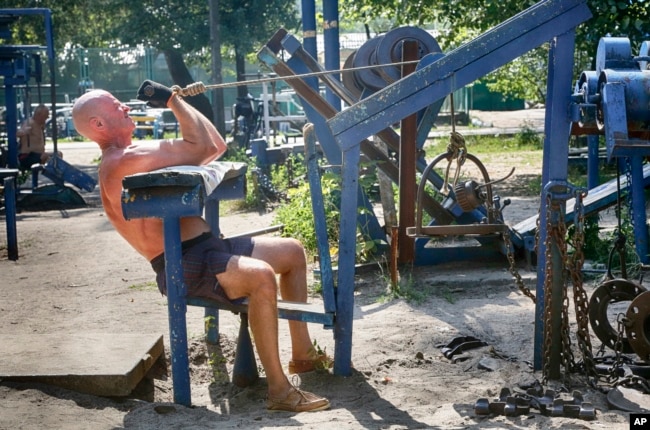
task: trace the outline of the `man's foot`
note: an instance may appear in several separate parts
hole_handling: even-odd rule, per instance
[[[290,389],[288,394],[285,399],[274,399],[269,397],[267,400],[267,409],[271,411],[310,412],[319,411],[329,409],[330,403],[327,399],[305,391],[300,390],[292,386]]]
[[[325,354],[321,354],[312,359],[302,360],[290,360],[288,368],[289,374],[297,374],[304,373],[316,370],[325,370],[329,369],[332,365],[333,361],[330,357]]]

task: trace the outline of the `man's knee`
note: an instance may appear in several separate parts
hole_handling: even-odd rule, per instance
[[[286,238],[283,247],[283,251],[297,264],[306,264],[306,258],[304,246],[302,244],[299,240],[292,238]]]
[[[275,273],[272,268],[269,267],[268,270],[262,271],[258,273],[257,279],[255,279],[254,284],[251,289],[251,295],[263,296],[268,299],[277,298],[277,285],[276,280]]]

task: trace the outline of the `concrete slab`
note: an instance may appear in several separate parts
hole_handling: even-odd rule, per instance
[[[85,333],[72,335],[66,334],[0,334],[0,379],[40,382],[98,396],[126,396],[132,391],[164,351],[163,336],[156,334],[122,334]]]

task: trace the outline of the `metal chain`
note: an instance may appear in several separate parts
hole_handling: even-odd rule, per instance
[[[587,295],[584,289],[582,273],[582,268],[584,264],[584,211],[583,198],[585,193],[578,191],[575,198],[574,213],[576,217],[573,241],[574,253],[571,259],[566,263],[571,275],[573,286],[573,295],[577,328],[576,336],[578,346],[582,354],[585,369],[587,376],[598,376],[593,358],[591,339],[589,329],[588,300]]]
[[[623,363],[623,335],[626,321],[625,314],[619,313],[617,316],[617,337],[614,346],[614,350],[615,356],[614,361],[609,371],[607,378],[607,382],[611,383],[615,381],[619,378],[617,371],[622,367]]]
[[[565,370],[565,381],[568,385],[569,372],[575,367],[575,361],[571,347],[569,319],[569,300],[567,292],[567,275],[566,270],[563,270],[562,283],[563,283],[562,294],[561,325],[562,352],[561,357],[562,364]],[[561,261],[565,262],[565,269],[567,266],[568,256],[566,239],[567,235],[567,230],[566,226],[559,202],[554,203],[554,210],[561,215],[558,218],[557,226],[552,232],[561,255]]]
[[[650,394],[650,384],[647,379],[639,376],[634,375],[630,375],[620,379],[614,385],[614,387],[620,386],[624,386],[630,388],[638,388],[644,394]]]
[[[546,260],[544,288],[545,294],[544,323],[544,354],[543,381],[548,381],[552,339],[557,335],[552,332],[552,311],[551,307],[552,285],[552,260],[551,239],[554,239],[561,256],[561,260],[567,263],[566,225],[562,214],[558,217],[558,221],[554,227],[551,221],[551,216],[554,211],[561,213],[561,207],[558,201],[551,200],[550,194],[547,198],[547,223],[546,250],[545,254]],[[575,361],[571,347],[568,311],[569,302],[567,292],[566,271],[563,270],[562,302],[560,332],[562,347],[560,358],[561,363],[565,370],[565,383],[568,383],[569,373],[575,365]]]
[[[544,324],[543,341],[543,358],[542,381],[544,385],[548,382],[548,376],[550,372],[550,359],[553,335],[552,330],[551,300],[552,278],[552,272],[551,231],[551,224],[550,217],[551,213],[550,204],[550,196],[546,196],[547,202],[546,232],[545,243],[545,254],[544,283],[543,287],[544,291],[544,311],[543,320]],[[539,216],[538,223],[539,225]]]
[[[626,172],[627,190],[627,205],[629,220],[633,220],[633,212],[632,189],[632,166],[630,157],[626,157],[626,169],[625,174]]]
[[[452,161],[456,160],[456,168],[453,182],[451,186],[453,188],[456,186],[460,171],[466,160],[467,152],[466,144],[463,135],[454,131],[450,135],[450,141],[447,147],[447,160],[448,162],[441,191],[442,195],[447,195],[449,188],[449,174]]]
[[[513,251],[511,250],[513,249],[509,229],[506,229],[503,234],[504,245],[506,248],[506,254],[509,264],[509,271],[515,279],[515,282],[520,291],[526,296],[530,298],[536,304],[536,298],[530,290],[525,284],[521,276],[516,268],[516,263]]]

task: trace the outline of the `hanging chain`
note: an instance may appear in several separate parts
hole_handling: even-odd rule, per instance
[[[591,377],[598,376],[593,358],[591,339],[589,329],[588,298],[584,288],[582,273],[582,268],[584,264],[584,211],[583,198],[586,194],[581,191],[576,191],[574,210],[575,218],[575,227],[573,239],[573,243],[574,251],[573,255],[567,263],[572,280],[573,288],[573,296],[577,328],[576,337],[578,346],[582,354],[586,375]]]
[[[624,313],[619,313],[617,316],[617,337],[614,346],[614,350],[615,356],[614,361],[610,369],[607,378],[607,382],[611,383],[619,379],[618,370],[622,367],[623,363],[623,338],[626,319]]]
[[[451,106],[451,111],[452,131],[450,137],[450,141],[447,147],[447,158],[448,162],[445,173],[443,184],[441,188],[441,194],[447,195],[449,191],[449,174],[452,161],[456,161],[456,167],[453,181],[450,188],[455,188],[458,180],[461,169],[466,160],[467,152],[466,144],[463,135],[455,131],[455,117],[453,105],[453,94],[450,94]]]
[[[556,213],[560,214],[558,218],[557,227],[552,230],[554,238],[561,256],[561,261],[564,262],[565,270],[562,271],[562,297],[561,320],[561,331],[560,335],[562,340],[562,346],[561,361],[565,371],[565,380],[568,384],[569,372],[575,367],[575,361],[571,347],[569,317],[569,311],[568,285],[567,269],[568,255],[566,238],[567,236],[567,230],[566,225],[559,201],[554,202],[554,209]]]
[[[550,196],[546,195],[546,200],[547,213],[546,222],[545,253],[544,283],[543,287],[544,293],[544,309],[543,320],[544,324],[543,341],[543,356],[542,383],[547,384],[550,371],[550,360],[553,334],[552,329],[551,295],[552,291],[552,276],[553,272],[551,263],[552,259],[551,244],[551,229],[552,227],[550,219],[551,214],[550,201]],[[538,221],[539,224],[539,216]]]
[[[510,233],[509,229],[505,229],[503,233],[503,237],[504,245],[506,249],[506,254],[509,264],[509,271],[515,279],[515,282],[520,291],[526,296],[530,298],[536,304],[536,298],[530,290],[525,284],[521,276],[516,268],[516,263],[513,251],[512,250],[513,248],[511,240]]]
[[[632,168],[631,157],[626,157],[626,167],[625,171],[627,184],[627,206],[629,219],[633,221],[633,214],[632,181]]]

